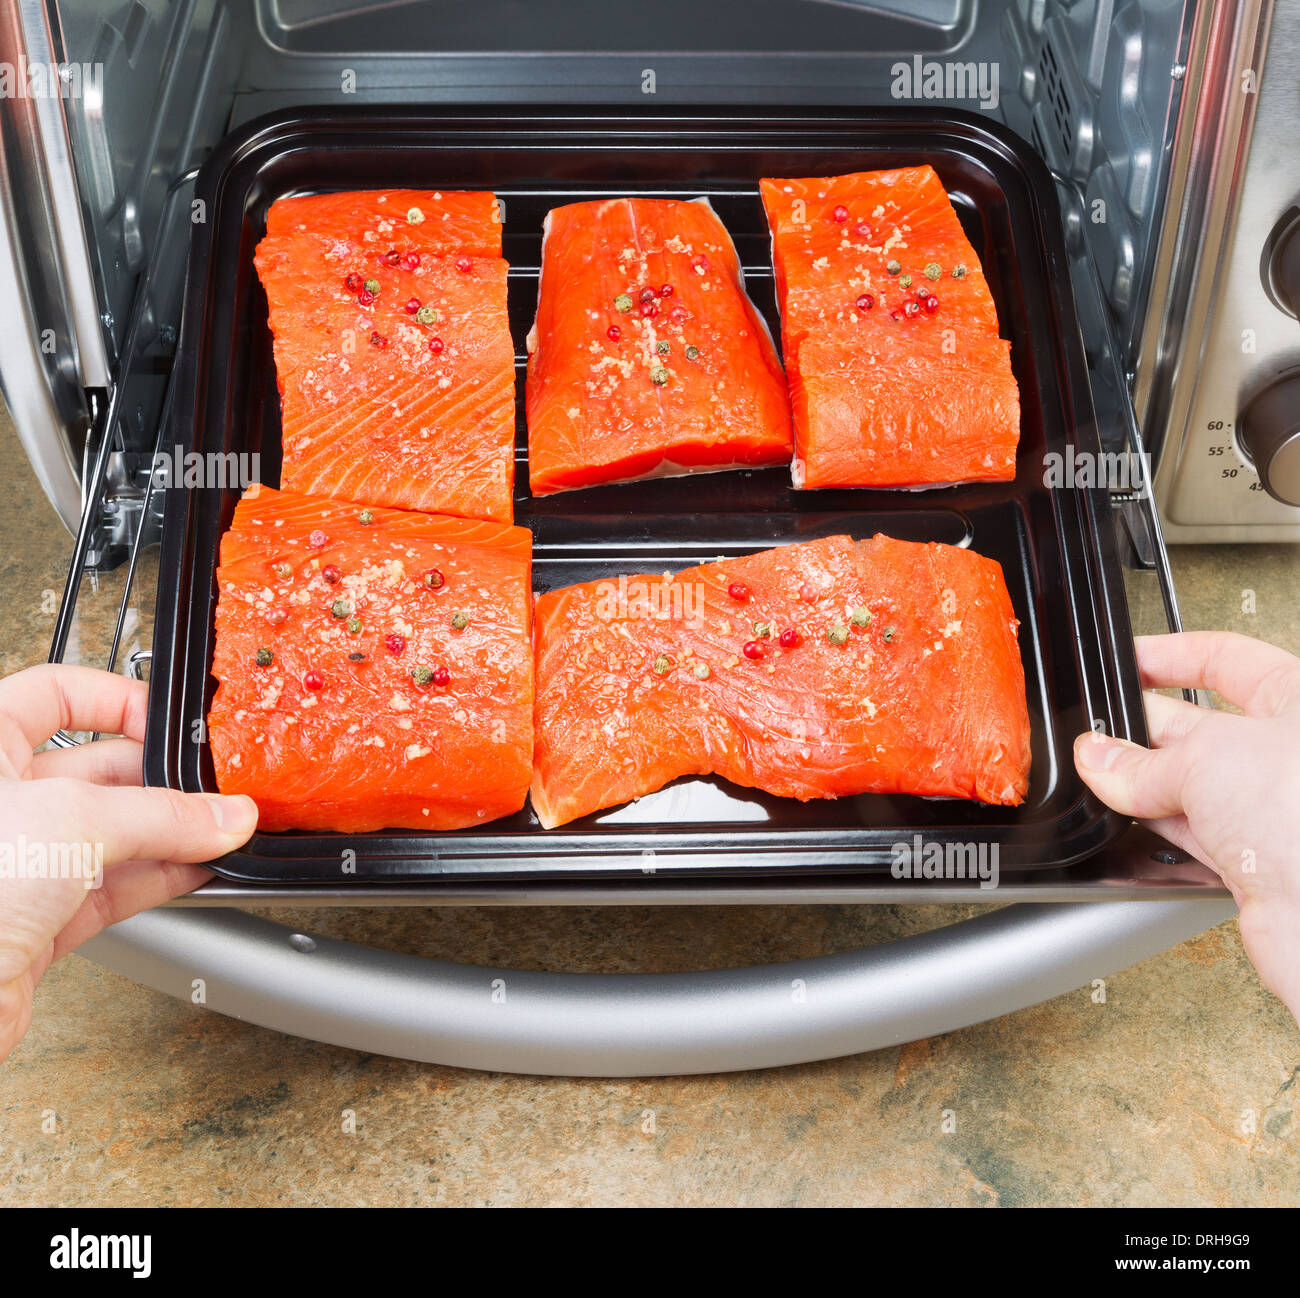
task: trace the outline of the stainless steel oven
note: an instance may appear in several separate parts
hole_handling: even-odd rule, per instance
[[[161,502],[150,475],[170,409],[199,164],[225,137],[269,111],[357,105],[457,105],[461,110],[583,105],[669,114],[689,107],[881,109],[927,106],[981,114],[1018,134],[1048,166],[1054,185],[1104,448],[1148,468],[1110,489],[1111,521],[1138,587],[1152,584],[1169,626],[1179,622],[1164,542],[1300,540],[1300,158],[1294,150],[1300,11],[1264,0],[754,0],[665,0],[661,5],[359,0],[5,0],[0,4],[0,167],[0,286],[10,317],[0,336],[0,383],[36,472],[74,539],[52,654],[146,673]],[[211,1007],[291,1032],[410,1057],[517,1071],[600,1074],[698,1071],[789,1062],[872,1048],[976,1021],[1054,995],[1199,931],[1232,911],[1211,874],[1136,828],[1102,856],[1004,878],[997,900],[1014,904],[928,935],[821,961],[704,975],[597,977],[444,966],[295,933],[237,909],[283,903],[341,905],[709,904],[971,900],[966,890],[867,878],[805,884],[769,879],[679,883],[666,878],[605,884],[256,888],[224,883],[111,930],[86,949],[97,960],[182,996],[203,976]],[[509,984],[509,1010],[489,994],[497,978]]]

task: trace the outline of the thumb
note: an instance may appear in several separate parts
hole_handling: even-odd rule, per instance
[[[1089,732],[1077,737],[1074,744],[1075,767],[1085,782],[1102,801],[1115,810],[1138,819],[1147,820],[1176,815],[1183,811],[1182,792],[1184,778],[1183,761],[1177,747],[1152,750],[1115,737]]]
[[[106,867],[137,859],[193,863],[213,860],[244,844],[257,826],[258,805],[249,797],[183,793],[159,788],[99,786],[76,780],[49,779],[33,782],[33,789],[52,801],[48,823],[60,823],[71,839],[103,845],[103,860]]]

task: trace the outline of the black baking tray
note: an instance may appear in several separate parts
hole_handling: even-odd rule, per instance
[[[201,169],[168,438],[182,452],[259,452],[262,482],[279,483],[280,419],[266,304],[252,261],[271,201],[285,194],[347,188],[411,187],[492,189],[504,200],[510,315],[518,365],[517,522],[534,531],[537,590],[628,572],[660,571],[840,532],[968,544],[1001,563],[1020,624],[1034,755],[1027,801],[1018,809],[895,794],[798,803],[708,779],[692,779],[553,831],[542,830],[529,808],[474,831],[353,835],[297,832],[255,835],[243,849],[213,864],[228,879],[270,883],[636,879],[768,875],[809,878],[844,872],[886,874],[896,842],[996,843],[1000,869],[1055,868],[1098,852],[1130,823],[1102,806],[1079,780],[1070,757],[1073,736],[1091,727],[1145,742],[1140,687],[1108,502],[1100,490],[1048,490],[1043,457],[1051,450],[1101,451],[1053,183],[1044,165],[1020,139],[981,116],[945,111],[585,111],[326,108],[265,116],[226,138]],[[555,204],[623,194],[710,199],[737,243],[750,293],[778,337],[768,233],[756,185],[761,176],[827,175],[926,162],[937,168],[987,274],[1022,396],[1022,431],[1016,480],[919,492],[860,490],[792,491],[785,468],[607,486],[535,500],[528,496],[523,408],[524,340],[535,306],[543,215]],[[216,684],[211,675],[218,543],[232,516],[238,490],[167,488],[144,766],[148,783],[190,791],[217,790],[203,723]]]

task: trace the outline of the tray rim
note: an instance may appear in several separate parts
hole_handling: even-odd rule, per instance
[[[461,144],[544,144],[550,148],[590,148],[589,141],[556,139],[556,133],[595,134],[607,140],[687,131],[667,143],[741,149],[750,133],[770,139],[775,131],[859,132],[876,127],[944,132],[967,151],[978,146],[1021,172],[1051,303],[1062,402],[1075,438],[1100,447],[1054,184],[1048,169],[1025,142],[998,123],[973,113],[927,108],[845,110],[799,107],[763,110],[704,107],[558,107],[521,112],[517,106],[366,106],[279,110],[253,120],[224,138],[200,169],[194,195],[206,203],[206,220],[194,224],[177,361],[170,443],[189,450],[202,415],[204,337],[219,269],[212,255],[224,199],[230,194],[238,166],[265,149],[286,152],[302,135],[373,133],[378,127],[454,133]],[[640,878],[830,877],[863,869],[887,874],[887,848],[864,846],[866,835],[911,836],[915,826],[671,831],[631,824],[621,838],[638,846],[612,848],[608,831],[458,832],[447,837],[393,832],[361,836],[299,833],[256,835],[248,847],[211,864],[217,873],[236,882],[291,885],[338,881],[340,848],[360,837],[366,844],[367,872],[352,876],[356,882],[412,883],[459,879],[514,881]],[[1059,550],[1067,586],[1074,587],[1068,550],[1061,535],[1067,513],[1083,539],[1081,577],[1097,621],[1099,660],[1101,699],[1083,699],[1089,714],[1110,719],[1112,732],[1144,743],[1146,735],[1127,609],[1104,489],[1090,488],[1054,493]],[[196,496],[187,490],[168,493],[165,507],[144,764],[146,783],[189,790],[181,768],[174,716],[184,712],[184,651],[192,642],[194,599],[184,599],[181,581],[192,578]],[[1119,836],[1131,823],[1085,792],[1054,823],[1085,806],[1091,832],[1049,860],[1013,859],[1007,869],[1049,870],[1087,859]],[[1017,825],[967,825],[981,840],[1016,847]],[[293,844],[338,843],[330,854],[307,856]],[[927,838],[943,841],[949,826],[927,826]],[[642,853],[655,852],[655,869],[647,873]],[[794,133],[781,147],[805,147]],[[434,839],[452,844],[444,850],[427,848]]]

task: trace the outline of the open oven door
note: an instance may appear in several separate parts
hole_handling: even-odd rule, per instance
[[[179,903],[118,924],[81,948],[85,956],[144,984],[189,1001],[200,979],[208,1008],[277,1030],[370,1052],[495,1071],[588,1076],[680,1074],[775,1066],[870,1050],[954,1029],[1023,1008],[1124,968],[1229,917],[1234,908],[1210,873],[1136,825],[1111,850],[1047,883],[1003,879],[997,901],[1014,903],[939,930],[869,948],[785,964],[697,973],[600,975],[474,967],[427,960],[296,931],[237,909],[273,905],[683,905],[975,901],[968,889],[884,881],[822,882],[813,888],[770,880],[682,887],[665,880],[609,887],[512,884],[456,887],[267,888],[215,881]],[[143,675],[149,656],[147,580],[152,487],[146,480],[138,529],[118,571],[100,578],[90,600],[111,588],[121,592],[107,661]],[[97,427],[86,502],[52,657],[73,644],[88,540],[99,533],[118,402],[111,392]],[[1152,561],[1169,628],[1180,624],[1150,488],[1115,500],[1115,522]],[[1140,454],[1140,433],[1129,405],[1120,435]]]
[[[357,894],[250,889],[218,882],[176,905],[117,924],[81,948],[82,955],[144,984],[190,1001],[201,978],[209,1008],[284,1032],[371,1052],[461,1066],[522,1073],[605,1076],[695,1073],[774,1066],[865,1051],[956,1029],[1037,1003],[1144,959],[1227,918],[1234,908],[1211,875],[1135,826],[1087,875],[950,927],[870,948],[786,964],[702,973],[597,975],[471,967],[431,961],[294,931],[237,909],[279,903],[357,905]],[[0,292],[61,332],[72,369],[56,372],[39,350],[39,331],[9,327],[0,336],[5,393],[41,481],[76,539],[51,657],[92,659],[78,627],[78,605],[88,600],[117,602],[110,645],[98,663],[143,672],[150,641],[149,551],[157,536],[148,443],[140,445],[140,428],[162,428],[166,418],[141,417],[130,385],[161,367],[142,363],[168,344],[166,318],[147,272],[96,289],[60,100],[23,103],[3,141],[5,206],[0,207]],[[830,885],[817,892],[769,884],[699,890],[643,885],[621,890],[510,887],[366,894],[366,905],[810,904],[904,900],[899,889]],[[42,4],[3,4],[0,58],[55,58]],[[1170,627],[1179,625],[1156,513],[1148,495],[1115,504],[1138,548],[1160,573]],[[158,201],[158,230],[183,239],[187,224],[171,208],[187,200],[188,173],[173,177]],[[57,247],[65,271],[37,308],[42,269],[20,253]],[[1149,900],[1086,901],[1088,895],[1120,896],[1105,884],[1137,874],[1148,884],[1122,895]],[[130,285],[130,308],[111,313],[99,303]],[[971,896],[917,890],[906,900],[969,901]],[[1129,448],[1141,452],[1136,422],[1127,406]],[[86,571],[108,572],[88,593],[81,588]],[[157,248],[150,264],[164,267],[176,261]],[[1003,888],[998,899],[1017,901],[1016,890]]]

